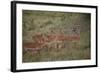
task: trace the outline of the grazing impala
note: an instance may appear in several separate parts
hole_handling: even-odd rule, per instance
[[[34,43],[32,42],[23,43],[23,47],[26,51],[39,52],[42,48],[43,50],[43,48],[46,44],[51,42],[54,41],[79,41],[80,40],[80,36],[76,35],[48,35],[44,37],[43,35],[37,35],[33,37],[33,41],[34,40],[36,41]],[[59,47],[58,46],[58,48],[59,48]]]

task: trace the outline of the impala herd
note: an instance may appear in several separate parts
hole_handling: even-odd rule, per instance
[[[43,47],[48,46],[47,44],[54,41],[62,42],[65,41],[76,41],[76,42],[80,40],[80,36],[78,35],[49,35],[45,36],[41,34],[37,35],[32,37],[34,41],[35,42],[31,42],[23,43],[23,47],[25,51],[29,51],[36,52],[36,53],[43,49]],[[62,48],[61,43],[59,44],[55,44],[55,47],[52,48]]]

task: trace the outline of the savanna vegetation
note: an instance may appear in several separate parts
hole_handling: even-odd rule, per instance
[[[23,43],[23,57],[22,61],[25,62],[36,62],[53,61],[71,60],[77,60],[90,59],[91,57],[91,53],[90,40],[91,36],[90,35],[91,15],[88,13],[84,13],[62,12],[44,11],[25,10],[24,10],[23,11],[22,15],[23,15],[22,19],[23,33],[22,39]]]

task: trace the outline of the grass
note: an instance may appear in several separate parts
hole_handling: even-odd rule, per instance
[[[65,46],[61,48],[55,48],[51,46],[53,46],[59,42],[53,42],[55,41],[49,42],[51,43],[43,47],[42,48],[40,51],[33,52],[31,51],[25,51],[25,48],[23,48],[23,54],[22,61],[26,63],[27,62],[37,62],[52,61],[56,61],[73,60],[81,60],[90,59],[91,57],[90,53],[91,54],[90,50],[91,52],[90,41],[91,43],[90,38],[90,14],[82,13],[75,13],[67,12],[69,13],[61,12],[57,12],[41,11],[24,10],[23,11],[23,40],[21,40],[25,43],[26,42],[34,42],[34,40],[36,40],[31,37],[34,36],[38,34],[48,35],[49,34],[57,34],[66,35],[64,34],[69,35],[76,35],[73,31],[72,33],[72,28],[76,28],[77,24],[80,25],[80,28],[78,28],[78,31],[80,31],[79,37],[80,35],[80,40],[76,42],[77,41],[64,41],[61,43],[60,44]],[[49,45],[50,47],[48,47]]]
[[[50,61],[55,61],[70,60],[77,60],[90,59],[90,48],[81,48],[79,44],[77,42],[75,45],[75,42],[69,42],[71,43],[68,42],[66,46],[68,47],[66,48],[62,48],[58,49],[54,48],[44,48],[40,51],[36,53],[30,52],[25,53],[23,57],[23,62],[35,62]],[[84,47],[86,46],[81,45]]]

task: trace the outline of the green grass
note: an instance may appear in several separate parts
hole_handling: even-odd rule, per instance
[[[25,62],[38,62],[51,61],[55,61],[72,60],[79,60],[90,59],[91,57],[90,53],[91,54],[90,50],[91,52],[90,41],[91,43],[90,38],[90,14],[86,13],[77,13],[65,12],[67,13],[63,12],[57,12],[41,11],[35,11],[27,10],[23,10],[23,40],[21,40],[25,43],[26,42],[34,42],[34,40],[36,40],[31,37],[34,36],[38,34],[48,35],[49,34],[53,34],[70,35],[74,35],[73,31],[72,33],[72,28],[77,26],[75,25],[79,24],[80,26],[80,28],[78,30],[80,31],[80,35],[79,33],[81,40],[77,42],[73,41],[65,41],[60,44],[64,45],[65,43],[65,47],[59,49],[57,48],[53,48],[43,47],[39,52],[35,53],[31,51],[26,51],[23,55],[22,61]],[[52,41],[50,45],[46,45],[49,46],[53,46],[54,42]],[[24,49],[23,47],[23,51],[24,53]]]
[[[68,43],[70,44],[66,43],[69,45],[66,45],[66,48],[59,48],[61,49],[53,48],[44,48],[39,52],[35,53],[31,52],[28,52],[23,55],[23,62],[35,62],[50,61],[56,61],[71,60],[77,60],[90,59],[90,48],[82,48],[86,46],[83,46],[81,47],[78,43],[72,42]]]

